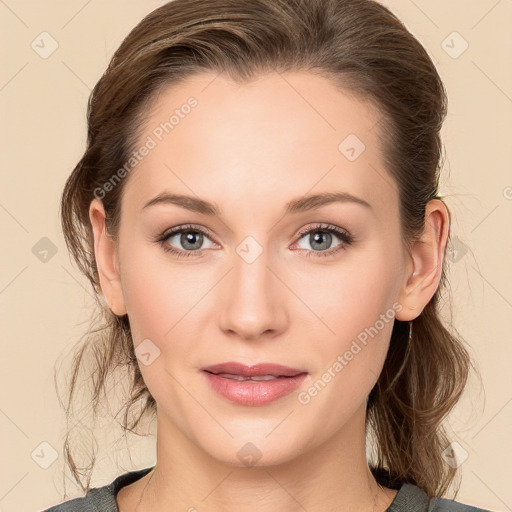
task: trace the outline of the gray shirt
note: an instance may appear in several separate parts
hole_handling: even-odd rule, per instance
[[[118,491],[123,487],[130,484],[139,479],[151,471],[153,467],[130,472],[121,475],[108,485],[98,488],[90,488],[84,497],[72,499],[47,509],[42,512],[119,512],[115,498]],[[491,512],[487,510],[465,505],[455,501],[443,498],[437,498],[429,499],[426,493],[415,485],[406,483],[401,485],[392,503],[388,508],[386,512]]]

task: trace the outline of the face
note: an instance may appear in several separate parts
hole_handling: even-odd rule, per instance
[[[124,301],[138,354],[147,354],[138,360],[145,383],[158,405],[159,424],[217,460],[242,466],[241,448],[261,454],[261,462],[271,465],[286,462],[362,425],[368,395],[377,380],[384,363],[406,269],[406,257],[401,245],[397,189],[384,167],[378,136],[379,113],[319,76],[300,72],[265,76],[244,85],[205,72],[160,93],[135,146],[149,149],[139,151],[138,163],[129,174],[123,194],[117,258]],[[275,384],[208,376],[203,367],[234,361],[249,366],[259,363],[273,363],[290,367],[306,374],[292,382],[283,377]],[[339,193],[337,200],[326,202],[308,196]],[[211,380],[222,380],[221,389],[232,394],[229,399],[211,386]],[[190,196],[180,204],[164,194]],[[288,392],[277,397],[272,394],[278,387]]]

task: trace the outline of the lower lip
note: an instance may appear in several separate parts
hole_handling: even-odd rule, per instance
[[[265,405],[291,393],[299,387],[307,375],[307,373],[303,373],[292,377],[279,377],[275,379],[266,381],[253,381],[251,380],[241,381],[224,377],[203,371],[209,384],[214,391],[236,404],[248,406],[260,406]]]

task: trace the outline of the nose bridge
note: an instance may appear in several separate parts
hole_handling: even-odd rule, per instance
[[[272,332],[275,334],[285,328],[286,319],[285,300],[282,287],[269,269],[270,263],[270,253],[251,237],[248,237],[237,246],[236,251],[233,255],[233,269],[229,274],[227,286],[223,289],[222,308],[220,315],[220,326],[224,331],[234,332],[243,338],[254,339],[264,335],[264,333]]]

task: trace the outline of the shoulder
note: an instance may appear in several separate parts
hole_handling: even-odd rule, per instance
[[[453,500],[439,497],[429,498],[425,492],[417,486],[409,483],[403,483],[393,501],[388,509],[388,512],[492,512],[486,509],[483,509],[464,504]]]
[[[118,512],[116,500],[116,495],[121,488],[132,483],[147,474],[153,467],[126,473],[119,476],[111,483],[102,487],[89,489],[85,496],[72,499],[51,507],[42,512]]]
[[[470,505],[463,504],[459,502],[452,500],[444,498],[434,498],[430,500],[428,512],[490,512],[489,510],[485,509],[478,508]]]
[[[96,508],[92,505],[90,500],[86,497],[81,497],[79,498],[75,498],[49,508],[42,512],[87,512],[91,511],[98,512]]]
[[[109,499],[109,496],[112,496],[115,504],[115,498],[111,490],[111,484],[103,487],[90,489],[84,497],[75,498],[49,508],[42,512],[97,512],[101,511],[110,512],[117,512],[117,507],[112,509],[112,504]]]

